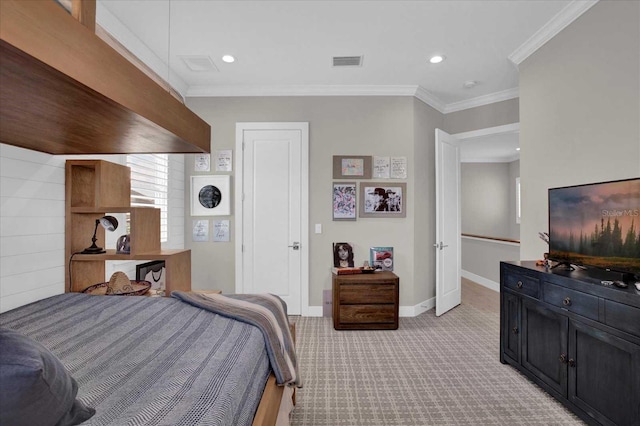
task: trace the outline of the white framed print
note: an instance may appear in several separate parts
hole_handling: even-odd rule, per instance
[[[231,200],[230,199],[230,175],[202,175],[200,176],[191,176],[191,216],[221,216],[230,215]]]

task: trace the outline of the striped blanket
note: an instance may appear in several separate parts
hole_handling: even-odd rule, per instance
[[[208,311],[256,326],[263,334],[271,367],[274,373],[278,385],[286,385],[302,387],[302,381],[298,369],[295,349],[289,327],[285,302],[277,296],[269,294],[233,294],[229,295],[213,294],[204,295],[195,293],[179,292],[173,292],[171,296],[192,305]]]

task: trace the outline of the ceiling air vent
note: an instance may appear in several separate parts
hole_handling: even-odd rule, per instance
[[[362,66],[362,62],[363,56],[342,56],[338,57],[333,57],[333,67],[345,67]]]
[[[209,56],[180,56],[187,66],[191,71],[200,72],[205,72],[210,71],[217,72],[219,71]]]

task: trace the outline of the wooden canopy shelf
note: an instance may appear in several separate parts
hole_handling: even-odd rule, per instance
[[[1,0],[0,5],[0,129],[0,142],[53,154],[177,153],[197,153],[210,151],[210,126],[53,1]]]

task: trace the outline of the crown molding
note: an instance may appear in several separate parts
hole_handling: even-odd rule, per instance
[[[518,48],[508,56],[509,60],[516,65],[520,64],[543,45],[597,3],[599,0],[575,0],[570,3],[557,14]]]
[[[416,86],[416,89],[414,95],[417,99],[432,107],[438,111],[444,114],[447,105],[436,96],[431,93],[425,89],[421,86]]]
[[[519,88],[514,88],[493,93],[462,101],[447,104],[441,112],[446,114],[472,108],[486,105],[519,97]]]
[[[198,86],[191,86],[187,89],[185,97],[233,97],[292,96],[412,96],[444,114],[494,103],[519,97],[519,88],[513,88],[463,101],[447,104],[421,86],[409,85],[390,85],[386,86],[370,85],[313,85],[305,86],[301,85],[283,86],[239,86],[229,85],[223,86],[202,85]]]
[[[190,86],[187,92],[187,96],[192,97],[238,97],[261,96],[414,96],[416,91],[417,86],[409,85],[391,85],[387,86],[369,85],[312,85],[298,86],[294,85],[288,86],[229,86]]]

